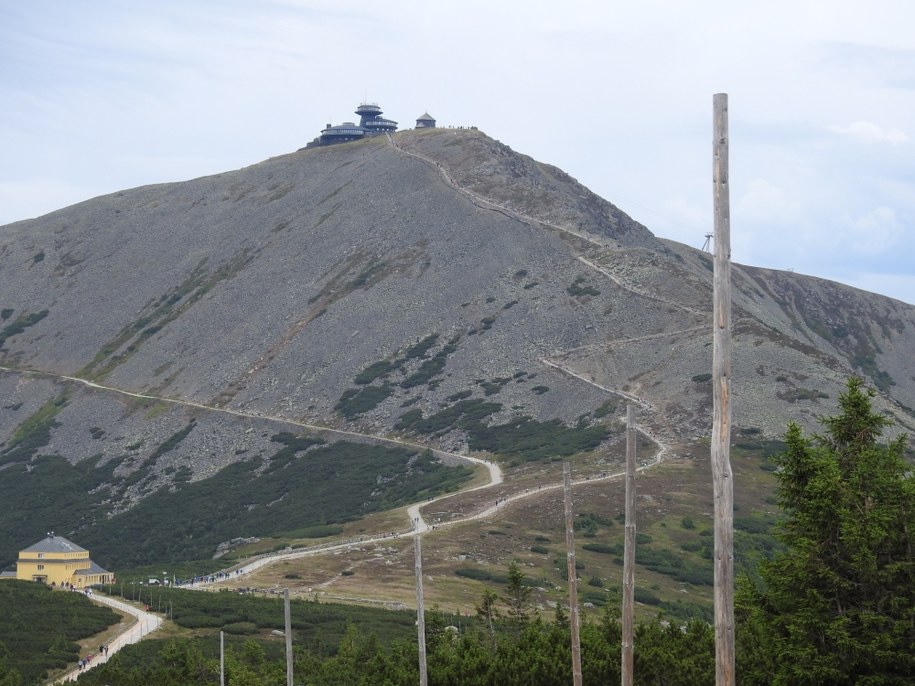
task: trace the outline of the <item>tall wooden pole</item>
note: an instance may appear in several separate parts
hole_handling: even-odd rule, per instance
[[[292,640],[291,607],[289,591],[287,587],[284,591],[285,638],[287,673],[287,686],[293,686],[294,681],[293,676],[293,661]]]
[[[634,406],[628,403],[627,408],[626,439],[626,472],[624,550],[622,611],[621,662],[621,686],[633,686],[634,644],[634,577],[636,534],[635,511],[635,483],[637,440],[634,416]]]
[[[733,477],[729,457],[731,413],[730,408],[731,382],[731,334],[729,177],[728,166],[728,111],[727,94],[714,94],[713,102],[714,118],[713,163],[715,239],[713,313],[713,422],[711,442],[711,458],[714,494],[714,593],[716,649],[716,686],[734,686],[735,680],[733,514]]]
[[[224,633],[221,629],[220,634],[220,686],[225,686],[225,679],[224,656]]]
[[[414,538],[416,591],[417,597],[417,620],[420,686],[426,686],[428,685],[424,612],[424,599],[422,569],[421,537],[418,533]]]
[[[564,500],[566,531],[567,565],[570,612],[571,646],[572,654],[573,686],[582,686],[581,654],[579,628],[580,624],[577,594],[577,575],[574,542],[574,530],[572,506],[571,471],[569,463],[565,462],[563,466],[564,472]]]

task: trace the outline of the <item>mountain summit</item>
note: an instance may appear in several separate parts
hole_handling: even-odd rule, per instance
[[[373,437],[402,439],[452,452],[492,452],[522,461],[595,449],[619,439],[610,425],[627,401],[640,405],[642,425],[671,451],[709,435],[711,409],[711,258],[702,252],[661,239],[555,167],[534,161],[476,130],[428,128],[303,150],[235,171],[184,182],[124,190],[0,229],[0,397],[0,467],[27,489],[42,455],[62,458],[56,469],[83,468],[97,497],[85,500],[85,520],[71,522],[67,536],[83,527],[92,546],[91,528],[129,512],[148,497],[205,482],[233,465],[261,460],[251,480],[269,472],[279,442],[290,450],[290,436],[324,428],[353,432],[348,439],[368,445]],[[909,429],[915,425],[915,380],[909,367],[915,346],[915,308],[898,301],[798,274],[734,265],[734,430],[774,436],[789,417],[809,422],[832,408],[847,375],[860,374],[879,390],[878,405]],[[0,546],[0,557],[35,535],[27,526]],[[39,531],[63,525],[36,520]],[[324,433],[324,440],[336,442],[343,434]]]

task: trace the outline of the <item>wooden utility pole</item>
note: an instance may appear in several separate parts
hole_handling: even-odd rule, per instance
[[[293,662],[292,639],[291,608],[289,590],[287,587],[284,591],[285,636],[287,675],[287,686],[293,686]]]
[[[622,610],[621,663],[621,686],[633,686],[634,654],[634,575],[636,536],[635,509],[635,484],[637,441],[634,416],[634,406],[628,403],[627,408],[626,439],[626,472],[624,550]]]
[[[426,650],[425,621],[424,623],[424,598],[422,574],[422,565],[421,536],[418,534],[414,536],[415,570],[417,602],[417,620],[420,686],[428,686]]]
[[[572,652],[573,686],[582,686],[581,654],[579,628],[579,614],[577,594],[577,574],[575,558],[573,513],[572,505],[571,470],[569,462],[564,462],[563,468],[564,474],[564,498],[566,533],[567,565],[570,613],[571,646]]]
[[[727,94],[721,93],[713,96],[714,122],[713,163],[715,251],[714,259],[713,332],[713,422],[711,442],[711,458],[714,494],[714,597],[716,652],[716,686],[734,686],[735,680],[733,515],[733,477],[729,457],[730,430],[731,354],[730,237],[728,150],[728,111]]]
[[[224,633],[221,629],[220,634],[220,686],[225,686],[225,679],[224,656]]]

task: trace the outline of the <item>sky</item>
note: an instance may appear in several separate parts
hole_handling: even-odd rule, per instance
[[[89,198],[145,184],[179,181],[243,167],[302,147],[328,124],[354,120],[358,103],[376,102],[405,129],[427,110],[441,125],[474,126],[518,151],[561,168],[660,236],[701,248],[712,229],[712,102],[714,93],[728,93],[732,258],[737,262],[828,278],[915,304],[915,4],[909,0],[625,0],[393,0],[366,2],[331,0],[0,0],[0,225],[37,216]]]

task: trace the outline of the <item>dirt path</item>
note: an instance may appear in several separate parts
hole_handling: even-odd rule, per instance
[[[37,370],[12,368],[0,365],[0,372],[28,376],[32,376],[63,380],[81,384],[89,388],[114,393],[133,398],[156,401],[205,411],[221,413],[243,418],[278,422],[310,430],[363,439],[378,443],[410,448],[419,451],[429,450],[438,457],[474,464],[485,464],[480,459],[425,446],[409,441],[340,429],[304,422],[290,418],[266,415],[260,413],[237,410],[192,401],[134,392],[98,383],[78,377]],[[501,469],[498,477],[501,481]]]
[[[528,215],[496,202],[458,184],[443,166],[435,160],[422,154],[407,150],[400,146],[391,134],[387,134],[388,141],[394,148],[403,154],[423,162],[437,169],[447,185],[459,193],[470,199],[475,205],[484,209],[495,211],[529,226],[540,225],[578,238],[596,247],[605,249],[612,247],[610,242],[550,221]],[[677,302],[658,296],[626,283],[617,276],[578,254],[577,259],[586,266],[609,279],[620,288],[633,294],[665,304],[702,317],[710,317],[710,313],[699,311]]]

